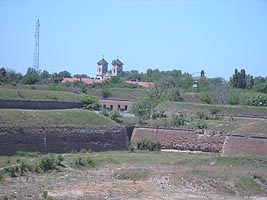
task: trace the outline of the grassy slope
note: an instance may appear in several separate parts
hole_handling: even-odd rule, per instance
[[[215,109],[219,111],[218,114],[223,114],[231,116],[240,115],[252,115],[267,116],[267,107],[263,107],[243,106],[223,105],[215,105],[201,104],[182,102],[163,102],[158,105],[157,109],[159,110],[163,110],[166,112],[174,113],[181,112],[188,112],[195,113],[200,112],[209,113],[213,110],[215,110]]]
[[[0,113],[0,126],[78,126],[76,127],[84,126],[97,127],[116,126],[120,126],[119,124],[108,118],[90,111],[74,109],[70,110],[28,110],[6,109],[2,109]]]
[[[135,100],[136,98],[146,96],[147,94],[147,93],[146,89],[139,89],[121,88],[112,88],[110,89],[111,93],[111,97],[110,98],[127,99],[131,100]],[[89,89],[88,93],[98,97],[100,98],[102,97],[101,90],[102,89]]]
[[[0,99],[18,99],[33,100],[37,100],[56,101],[71,101],[79,102],[81,98],[81,95],[69,92],[61,91],[40,90],[18,89],[14,89],[0,88]]]

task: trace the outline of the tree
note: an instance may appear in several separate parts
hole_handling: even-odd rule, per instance
[[[83,108],[87,109],[88,110],[99,110],[101,106],[101,105],[99,101],[95,96],[87,94],[88,95],[86,95],[81,99],[82,105],[83,103]]]
[[[22,83],[26,84],[30,84],[31,85],[37,83],[40,79],[40,77],[38,71],[36,69],[29,67],[27,70],[27,72],[25,76],[23,78]]]
[[[109,87],[105,85],[104,84],[101,88],[102,97],[104,98],[108,98],[112,96],[110,95],[112,95]]]
[[[65,70],[60,72],[59,72],[58,76],[59,74],[59,77],[64,78],[71,78],[71,73]]]
[[[153,109],[156,105],[156,102],[151,100],[149,97],[143,97],[143,98],[136,99],[138,100],[133,104],[131,111],[135,116],[139,118],[140,122],[142,120],[149,119],[151,115]]]
[[[242,89],[246,89],[247,87],[247,77],[246,73],[244,69],[241,69],[240,73],[236,68],[235,71],[235,72],[233,76],[233,80],[232,83],[233,87]]]
[[[172,77],[166,77],[162,78],[153,84],[153,86],[150,91],[150,96],[152,100],[157,101],[160,99],[164,99],[172,101],[182,101],[182,98],[179,91],[179,87],[177,81]]]

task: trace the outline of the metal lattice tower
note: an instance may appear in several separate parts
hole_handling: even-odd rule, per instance
[[[40,28],[39,17],[36,22],[35,38],[34,52],[33,63],[33,68],[35,68],[38,72],[39,70],[39,26]]]

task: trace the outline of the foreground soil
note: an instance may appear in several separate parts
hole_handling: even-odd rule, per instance
[[[156,153],[146,152],[137,152],[133,153],[125,152],[102,152],[100,153],[88,153],[64,154],[64,167],[46,172],[34,173],[36,172],[27,172],[22,176],[12,177],[4,173],[4,169],[13,163],[17,163],[18,159],[26,163],[34,163],[41,159],[44,155],[36,157],[23,157],[19,156],[5,157],[1,157],[0,166],[3,179],[0,183],[0,199],[6,197],[10,199],[91,199],[96,200],[100,199],[119,200],[151,199],[155,200],[160,199],[260,199],[267,199],[267,157],[247,156],[223,157],[218,154],[205,153],[179,152],[160,152]],[[89,159],[91,161],[86,164],[85,161]]]

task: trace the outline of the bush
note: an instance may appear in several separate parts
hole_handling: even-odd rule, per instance
[[[184,114],[180,113],[179,115],[172,115],[172,118],[171,125],[175,127],[182,126],[184,126],[186,121]]]
[[[246,104],[252,106],[267,106],[267,96],[259,95],[258,96],[254,96],[252,99],[248,100]]]
[[[160,151],[161,147],[161,146],[160,142],[156,141],[156,142],[148,140],[149,139],[143,138],[137,142],[137,149],[142,150],[156,151]]]
[[[123,121],[118,118],[121,118],[120,112],[117,110],[112,110],[110,113],[110,118],[115,121],[115,122],[120,123]]]
[[[18,156],[27,157],[38,157],[42,154],[39,152],[35,152],[21,151],[16,151],[16,155]]]
[[[102,97],[104,98],[108,98],[112,96],[110,89],[111,88],[106,87],[108,86],[103,86],[101,89]]]
[[[166,118],[167,117],[165,113],[163,112],[165,111],[162,111],[158,112],[153,112],[152,117],[153,119],[162,118]]]
[[[206,119],[206,120],[210,118],[203,112],[197,112],[197,117],[200,119]]]
[[[64,166],[60,163],[64,160],[63,156],[59,156],[56,158],[52,155],[48,156],[47,156],[43,158],[42,158],[38,166],[39,166],[40,169],[44,171],[45,172],[51,170],[58,169],[58,166]],[[37,171],[38,169],[37,170],[38,167],[36,167]]]
[[[201,93],[200,100],[202,103],[210,104],[211,103],[211,99],[209,95],[207,93],[203,93],[202,95]]]
[[[102,106],[101,105],[99,101],[96,97],[88,94],[89,95],[85,95],[81,100],[81,101],[83,105],[83,109],[84,108],[88,110],[100,110],[98,109]]]
[[[231,95],[230,97],[229,95],[228,102],[229,104],[234,105],[238,105],[240,100],[240,98],[236,95]]]

